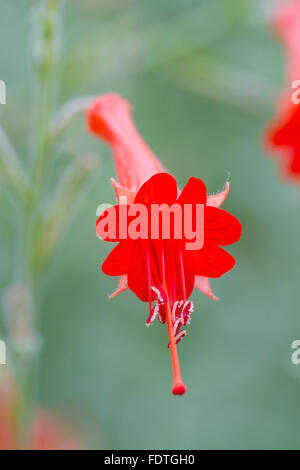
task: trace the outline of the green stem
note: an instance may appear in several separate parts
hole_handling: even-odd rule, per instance
[[[36,199],[39,200],[44,191],[47,178],[47,171],[49,167],[51,144],[51,135],[50,131],[52,115],[53,115],[56,90],[56,70],[59,48],[60,24],[60,18],[63,0],[43,0],[41,9],[39,13],[39,27],[37,33],[36,70],[37,75],[34,132],[34,144],[32,166],[32,175]]]
[[[24,283],[28,290],[31,299],[32,317],[30,328],[33,341],[39,338],[38,311],[38,277],[34,262],[34,248],[39,231],[39,205],[44,195],[50,159],[51,139],[50,128],[54,107],[56,83],[56,71],[60,26],[60,18],[63,0],[42,0],[38,16],[38,30],[36,39],[38,47],[36,54],[36,82],[37,91],[35,99],[35,117],[33,125],[33,140],[31,178],[31,198],[24,216],[25,235],[24,240]],[[16,372],[21,396],[18,414],[18,429],[17,446],[26,448],[30,445],[28,438],[30,434],[30,429],[38,400],[39,352],[39,347],[30,351],[15,354]]]

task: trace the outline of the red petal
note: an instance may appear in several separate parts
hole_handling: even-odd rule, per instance
[[[285,50],[286,91],[283,95],[280,101],[280,108],[277,115],[269,125],[266,131],[265,136],[267,150],[273,152],[279,149],[281,151],[279,155],[281,160],[281,170],[284,177],[292,178],[299,181],[300,171],[300,135],[299,131],[300,119],[300,105],[292,104],[291,99],[292,92],[291,83],[300,78],[300,5],[299,1],[288,0],[276,3],[273,13],[273,25],[280,38]]]
[[[181,193],[179,197],[177,202],[181,204],[206,204],[207,200],[207,194],[205,184],[199,179],[191,177]]]
[[[300,120],[300,114],[299,105],[292,105],[287,108],[286,106],[281,112],[281,114],[274,123],[270,126],[268,135],[271,142],[274,146],[291,146],[293,147],[300,144],[299,128]]]
[[[293,155],[289,169],[293,175],[297,177],[298,178],[300,174],[300,146],[295,149],[294,150]]]
[[[135,199],[135,203],[148,204],[159,204],[166,203],[170,205],[176,202],[177,194],[177,185],[176,181],[174,177],[167,173],[160,173],[151,177],[149,180],[145,182],[139,190]]]
[[[132,247],[130,242],[126,240],[119,243],[112,251],[108,256],[102,265],[102,269],[105,274],[112,276],[121,276],[127,274],[129,269],[129,265],[132,258]]]
[[[194,287],[195,280],[195,278],[194,274],[185,269],[185,282],[186,296],[187,300],[191,295]],[[180,280],[179,273],[177,275],[177,279]],[[181,299],[179,291],[177,297]]]
[[[208,296],[214,300],[218,301],[220,299],[214,295],[211,289],[210,285],[209,280],[207,277],[199,276],[195,276],[195,281],[194,286],[203,293]]]
[[[148,301],[148,292],[147,269],[146,265],[145,256],[142,247],[142,243],[138,242],[135,242],[135,248],[134,253],[129,253],[128,255],[132,261],[130,264],[128,275],[128,284],[129,288],[135,293],[140,300],[144,301]]]
[[[228,253],[221,248],[217,247],[212,247],[208,246],[198,251],[185,251],[184,258],[185,265],[186,269],[192,272],[196,275],[198,275],[212,278],[216,278],[221,276],[225,273],[233,268],[235,264],[235,259]]]
[[[120,279],[118,287],[109,297],[109,299],[111,299],[115,297],[121,293],[128,289],[128,279],[127,275],[122,275]]]
[[[300,135],[299,131],[300,121],[300,105],[293,105],[289,104],[289,106],[284,106],[280,111],[280,113],[269,126],[265,132],[266,150],[270,152],[280,151],[279,155],[281,162],[282,173],[286,176],[299,178],[300,170]]]
[[[238,241],[241,235],[242,226],[238,219],[229,213],[224,210],[212,207],[205,207],[205,221],[204,225],[205,235],[205,244],[213,244],[222,246],[227,245],[234,243]]]

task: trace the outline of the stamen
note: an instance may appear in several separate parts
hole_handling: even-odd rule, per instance
[[[176,345],[187,335],[187,334],[186,330],[181,330],[181,332],[180,330],[176,336],[175,335]],[[168,345],[168,348],[170,348],[170,342]]]
[[[181,318],[178,318],[174,324],[173,330],[174,332],[175,337],[178,332],[182,324]]]
[[[167,324],[169,336],[171,356],[172,361],[173,373],[173,385],[172,390],[173,394],[178,395],[183,395],[186,391],[186,387],[182,380],[181,375],[178,354],[176,345],[176,341],[174,333],[171,308],[170,303],[168,289],[165,278],[164,279],[164,290],[167,297],[167,301],[165,305],[166,311]],[[163,266],[165,261],[164,258],[164,251],[162,254]]]
[[[167,300],[165,296],[163,291],[160,289],[154,286],[151,287],[155,294],[156,294],[157,300],[157,301],[161,303],[165,303]]]
[[[146,326],[150,326],[154,321],[157,315],[158,315],[160,323],[164,323],[165,321],[163,317],[162,316],[162,309],[167,300],[166,296],[162,289],[154,286],[150,287],[154,293],[155,297],[155,303],[153,308],[151,308],[150,314],[147,320],[146,325]]]
[[[172,319],[174,324],[176,320],[176,314],[177,308],[180,308],[183,302],[184,301],[178,301],[178,300],[173,304],[172,313]]]
[[[153,308],[150,315],[149,316],[146,322],[146,326],[148,327],[154,322],[156,318],[159,313],[159,311],[160,305],[156,303]]]
[[[194,305],[192,301],[186,301],[183,306],[181,312],[182,325],[190,324],[191,317],[191,313],[193,312]]]
[[[175,336],[176,344],[181,340],[181,339],[187,335],[187,334],[186,330],[182,330]]]

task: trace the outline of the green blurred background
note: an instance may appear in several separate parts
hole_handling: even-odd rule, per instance
[[[101,142],[86,134],[82,117],[77,118],[56,148],[55,172],[64,167],[79,153],[96,152],[102,162],[56,254],[43,285],[41,309],[45,345],[42,356],[40,403],[72,419],[90,448],[119,449],[204,449],[300,448],[300,368],[291,364],[291,342],[300,338],[299,294],[300,204],[299,190],[280,180],[275,159],[266,158],[261,147],[261,131],[274,112],[272,101],[283,86],[283,52],[268,28],[268,16],[274,2],[256,0],[68,0],[65,9],[62,56],[60,67],[61,83],[58,101],[61,105],[72,97],[116,91],[132,102],[137,127],[156,154],[183,186],[191,175],[204,179],[210,193],[220,190],[230,174],[231,190],[224,207],[242,220],[244,230],[242,240],[228,250],[238,259],[236,269],[211,284],[220,301],[216,302],[194,291],[195,310],[187,337],[179,346],[183,376],[189,392],[182,398],[171,396],[171,368],[166,328],[156,324],[146,329],[147,307],[129,292],[107,301],[118,280],[104,276],[99,268],[110,248],[95,236],[95,212],[98,204],[115,200],[109,177],[115,175],[110,150]],[[0,106],[0,120],[25,161],[33,82],[32,61],[34,0],[0,0],[0,78],[7,83],[7,106]],[[16,227],[22,232],[14,205],[4,190],[0,188],[0,291],[14,280],[16,256]]]

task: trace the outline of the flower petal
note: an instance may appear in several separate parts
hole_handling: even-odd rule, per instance
[[[211,289],[209,281],[210,280],[206,277],[196,275],[195,278],[194,287],[198,289],[200,291],[214,300],[218,301],[220,299],[214,295]]]
[[[288,147],[289,146],[293,147],[297,145],[300,146],[299,128],[300,120],[300,109],[298,105],[291,104],[289,107],[286,107],[280,111],[281,114],[276,119],[273,123],[271,123],[267,132],[267,138],[271,145],[278,146]]]
[[[289,178],[295,178],[299,179],[300,173],[300,135],[299,131],[300,121],[300,105],[294,105],[290,104],[279,111],[279,115],[270,123],[265,133],[264,139],[265,137],[266,150],[269,152],[277,152],[281,161],[281,171],[283,175]]]
[[[188,299],[192,293],[194,286],[195,278],[194,274],[185,269],[185,280],[186,298]],[[176,279],[180,279],[179,275]],[[179,299],[179,296],[178,297]]]
[[[129,288],[135,293],[140,300],[147,302],[148,300],[148,295],[147,270],[144,253],[142,247],[142,243],[136,241],[134,253],[129,253],[128,255],[133,262],[130,265],[128,275],[128,284]]]
[[[279,102],[279,108],[276,116],[267,127],[264,137],[264,145],[267,151],[271,153],[277,151],[280,158],[280,170],[284,178],[292,179],[299,182],[300,174],[300,135],[299,131],[300,121],[300,106],[297,104],[293,104],[291,99],[293,91],[291,87],[292,83],[300,78],[300,1],[288,0],[286,1],[278,2],[273,10],[272,24],[275,30],[284,46],[285,54],[286,91],[282,95]],[[295,92],[298,96],[298,91],[295,87]]]
[[[118,287],[109,297],[109,299],[111,299],[115,297],[121,293],[128,289],[128,276],[126,275],[122,275],[120,279]]]
[[[145,182],[139,190],[135,199],[135,203],[147,204],[160,204],[165,203],[171,205],[176,201],[177,195],[177,185],[176,181],[174,177],[167,173],[160,173],[153,176],[147,181]]]
[[[241,224],[238,219],[226,211],[221,209],[206,206],[205,213],[204,231],[205,235],[204,239],[206,244],[212,245],[210,244],[225,246],[236,242],[240,239],[242,228]]]
[[[202,180],[194,177],[191,177],[183,189],[177,201],[180,204],[206,204],[207,200],[207,194],[205,185]]]
[[[216,207],[219,208],[223,203],[229,194],[230,184],[231,183],[227,182],[226,183],[225,189],[221,192],[217,194],[208,196],[207,199],[207,205],[212,207]]]
[[[235,259],[228,253],[220,247],[214,247],[208,246],[198,251],[185,251],[184,258],[185,268],[196,275],[203,276],[211,278],[217,278],[221,276],[234,267],[235,263]]]
[[[128,273],[129,269],[130,262],[132,258],[132,247],[130,242],[126,240],[121,242],[113,249],[104,262],[102,266],[102,269],[105,274],[112,276],[120,276],[124,275]]]

